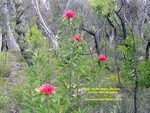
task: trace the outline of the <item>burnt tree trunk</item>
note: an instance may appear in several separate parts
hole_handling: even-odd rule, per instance
[[[137,57],[136,59],[137,55],[136,44],[136,39],[134,31],[134,21],[132,24],[131,33],[132,31],[133,45],[133,57],[134,63],[133,67],[134,71],[135,81],[134,94],[134,113],[138,113],[137,99],[137,94],[138,90],[139,80],[137,68]]]
[[[150,46],[150,42],[149,40],[146,47],[145,60],[149,60],[149,50]]]
[[[123,37],[125,40],[127,36],[126,29],[126,25],[123,17],[117,12],[116,13],[116,14],[118,17],[121,23],[122,33],[123,33]]]
[[[82,30],[87,32],[89,34],[93,36],[94,38],[95,45],[97,54],[99,56],[101,54],[101,50],[99,49],[101,49],[100,45],[101,37],[100,33],[101,29],[100,28],[95,32],[82,27]]]
[[[100,56],[101,51],[100,50],[101,46],[100,48],[101,36],[100,35],[101,29],[98,29],[96,32],[94,39],[95,39],[95,44],[98,56],[99,54]]]

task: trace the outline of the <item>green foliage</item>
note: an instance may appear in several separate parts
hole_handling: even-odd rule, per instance
[[[28,55],[28,61],[32,64],[33,57],[32,59],[32,57],[35,51],[35,54],[38,54],[39,49],[41,51],[47,52],[45,50],[48,48],[49,44],[48,45],[48,40],[47,39],[43,37],[42,32],[39,30],[38,30],[36,26],[33,26],[28,33],[27,38],[27,40],[28,46],[26,51]]]
[[[89,102],[85,101],[85,98],[100,98],[104,95],[107,99],[110,95],[102,94],[98,94],[88,95],[86,91],[83,90],[83,88],[87,88],[92,87],[92,88],[115,87],[118,82],[118,77],[115,72],[116,70],[114,57],[117,50],[113,50],[117,48],[113,45],[110,45],[110,42],[105,38],[101,39],[101,52],[108,56],[108,62],[99,62],[96,54],[87,55],[88,51],[93,52],[88,46],[87,42],[83,38],[81,42],[78,42],[73,39],[74,36],[82,36],[82,32],[79,31],[80,25],[82,20],[78,17],[70,20],[65,18],[58,20],[61,28],[58,32],[59,36],[58,39],[59,43],[59,47],[55,53],[50,49],[48,44],[48,40],[44,39],[40,30],[35,26],[32,27],[28,33],[27,39],[28,47],[29,57],[32,63],[33,64],[25,69],[23,73],[26,77],[22,84],[17,84],[18,86],[13,87],[9,87],[9,90],[6,95],[4,94],[7,88],[6,83],[0,81],[0,112],[4,113],[8,113],[14,105],[18,108],[20,113],[48,113],[48,107],[52,113],[94,113],[98,112],[115,113],[121,113],[132,112],[132,96],[129,95],[125,96],[123,89],[118,93],[121,95],[111,95],[112,96],[122,96],[123,102],[111,102],[113,103],[105,102]],[[124,85],[125,84],[131,81],[133,83],[134,74],[133,73],[133,40],[130,35],[124,41],[122,45],[120,45],[118,50],[124,59],[122,62],[121,73],[123,81],[125,81]],[[116,5],[113,0],[89,0],[90,5],[94,8],[96,12],[103,16],[109,16],[113,23],[115,23],[115,17],[111,15],[114,13]],[[150,74],[149,70],[150,64],[149,62],[137,62],[138,66],[138,70],[140,83],[140,86],[145,87],[149,87],[150,80],[149,76]],[[55,92],[53,96],[49,96],[41,94],[35,91],[35,87],[36,88],[46,83],[50,83],[57,87]],[[0,53],[0,65],[0,74],[4,77],[10,70],[9,65],[9,57],[7,57],[11,55]],[[139,111],[142,113],[144,112],[142,108],[146,109],[145,105],[149,105],[142,99],[144,98],[143,94],[140,94],[140,98],[142,101],[142,106]],[[136,40],[136,50],[141,43],[138,37]],[[5,70],[3,64],[8,65]],[[4,91],[2,90],[5,86],[6,87]],[[17,74],[22,75],[21,72]],[[131,34],[130,32],[126,34]],[[107,32],[109,32],[109,28]]]
[[[4,107],[4,98],[0,93],[0,110],[2,110]],[[0,111],[1,112],[3,111]]]
[[[22,108],[21,113],[29,112],[38,113],[43,113],[48,111],[45,111],[44,105],[45,107],[45,103],[43,100],[43,104],[41,100],[41,95],[38,95],[37,92],[36,93],[33,86],[27,86],[22,90],[21,91],[22,95],[22,99],[21,108]]]
[[[73,38],[74,36],[78,36],[79,32],[78,29],[79,25],[77,24],[81,22],[77,20],[79,19],[72,20],[74,21],[63,20],[64,22],[61,26],[63,31],[60,31],[62,34],[60,41],[61,43],[59,50],[58,58],[59,64],[63,69],[63,73],[57,79],[59,86],[63,88],[60,88],[65,90],[62,92],[64,99],[61,100],[63,101],[67,101],[66,107],[66,112],[73,112],[73,110],[78,108],[79,104],[78,100],[82,97],[79,95],[78,96],[78,92],[74,92],[83,84],[79,84],[81,81],[81,76],[80,69],[79,71],[80,66],[79,62],[83,60],[84,58],[83,54],[85,50],[85,46],[86,44],[83,38],[81,42],[76,42]]]
[[[36,49],[33,54],[32,60],[33,66],[30,66],[26,71],[27,76],[26,83],[20,90],[22,99],[21,102],[21,113],[33,112],[34,113],[47,113],[47,101],[49,101],[50,105],[50,110],[52,113],[56,113],[59,112],[64,113],[67,111],[68,107],[70,104],[68,100],[68,96],[66,94],[66,89],[68,89],[61,84],[59,83],[63,82],[61,83],[66,83],[65,79],[64,78],[58,82],[57,80],[62,77],[62,76],[64,72],[58,72],[62,69],[58,62],[59,61],[56,56],[52,53],[52,51],[48,48],[41,47],[41,48]],[[54,86],[58,86],[57,89],[56,93],[55,95],[48,99],[47,98],[45,95],[39,94],[35,91],[35,88],[40,86],[45,83],[50,83],[56,85]]]
[[[80,18],[76,18],[71,20],[67,19],[59,19],[63,22],[60,26],[59,35],[58,42],[59,40],[59,47],[56,52],[56,54],[49,48],[48,44],[48,40],[44,39],[41,32],[35,26],[31,28],[27,38],[28,46],[28,50],[30,58],[32,65],[23,71],[25,72],[26,78],[23,83],[13,89],[13,87],[7,96],[4,96],[2,93],[0,96],[0,108],[4,109],[8,102],[11,108],[13,102],[20,109],[20,113],[48,113],[48,109],[50,109],[51,113],[88,113],[92,112],[94,113],[98,111],[112,113],[123,112],[127,112],[126,109],[123,109],[122,104],[118,105],[119,102],[114,102],[113,104],[108,102],[101,103],[95,102],[86,102],[84,98],[101,98],[103,95],[106,99],[111,95],[101,94],[88,95],[86,91],[83,90],[83,88],[90,87],[94,88],[105,87],[116,87],[116,83],[118,83],[118,77],[115,72],[116,70],[114,57],[115,55],[114,50],[116,47],[110,44],[106,38],[101,40],[101,50],[109,57],[107,62],[99,62],[95,54],[86,55],[87,51],[94,52],[91,50],[89,50],[87,43],[83,37],[82,41],[78,41],[74,40],[74,36],[80,36],[82,37],[81,33],[78,29],[81,22]],[[133,69],[133,41],[131,37],[128,37],[118,49],[121,54],[125,59],[121,62],[122,64],[121,70],[122,78],[125,82],[131,81],[132,83],[134,78]],[[113,1],[109,0],[89,0],[89,2],[94,9],[104,16],[113,13],[115,10],[115,5]],[[149,87],[149,81],[150,83],[148,67],[150,66],[148,62],[144,62],[140,63],[138,62],[138,69],[140,77],[140,86]],[[50,83],[57,87],[55,92],[53,96],[40,94],[34,90],[38,87],[46,83]],[[136,40],[136,49],[138,49],[138,45],[142,43],[138,37]],[[131,102],[125,98],[123,98],[123,102],[126,103]],[[1,61],[10,61],[5,59]],[[132,112],[131,107],[129,112]],[[120,90],[121,94],[124,95]],[[9,94],[9,98],[5,99],[7,98]]]
[[[122,76],[123,80],[127,82],[131,81],[132,82],[134,81],[134,77],[133,62],[133,51],[134,53],[133,46],[133,42],[132,38],[129,38],[129,37],[122,43],[125,45],[120,45],[118,49],[120,53],[124,56],[125,60],[122,63]],[[137,62],[138,68],[139,78],[140,86],[143,87],[148,87],[150,86],[149,82],[150,84],[150,80],[149,78],[150,72],[148,68],[150,65],[150,63],[148,62]],[[138,47],[141,43],[141,41],[138,37],[136,40],[136,48],[138,51]],[[136,57],[137,59],[138,57],[138,53]]]
[[[90,5],[97,11],[103,15],[105,16],[106,15],[113,13],[115,10],[115,2],[114,4],[113,0],[88,0]]]
[[[33,59],[32,63],[33,61],[34,66],[29,67],[26,71],[26,73],[28,77],[26,79],[26,84],[24,84],[24,87],[20,89],[21,95],[22,96],[21,105],[22,110],[21,113],[31,112],[36,113],[47,113],[48,111],[47,112],[46,102],[47,100],[45,95],[38,94],[35,90],[35,88],[36,88],[42,85],[42,84],[50,82],[52,70],[53,70],[53,65],[50,65],[50,60],[52,60],[49,53],[51,51],[47,51],[42,49],[38,49],[34,52]]]
[[[133,56],[133,48],[134,50],[133,45],[133,41],[132,37],[128,37],[123,41],[123,45],[121,45],[118,47],[118,51],[123,55],[126,57],[130,57]],[[141,43],[141,39],[140,38],[136,38],[136,49],[138,49],[138,47]]]
[[[139,79],[140,86],[144,87],[148,87],[146,88],[150,87],[150,70],[149,69],[150,65],[150,61],[145,61],[147,62],[143,62],[139,63],[138,67]]]
[[[10,72],[10,68],[11,66],[9,62],[10,62],[11,58],[11,54],[6,52],[0,52],[0,60],[1,58],[0,63],[0,78],[6,76],[8,76]]]
[[[6,97],[4,93],[5,91],[5,87],[6,89],[7,83],[3,80],[5,79],[0,78],[0,112],[3,112],[6,107],[5,105],[6,103]]]
[[[43,45],[45,40],[42,35],[42,32],[39,30],[38,30],[36,26],[33,26],[28,33],[27,37],[27,41],[29,48],[33,48],[33,49],[38,47],[42,47],[42,45]]]

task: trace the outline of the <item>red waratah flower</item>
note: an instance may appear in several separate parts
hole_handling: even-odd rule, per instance
[[[104,62],[108,60],[108,58],[104,55],[99,55],[98,60],[102,62]]]
[[[49,95],[53,95],[56,88],[57,87],[55,87],[50,84],[45,84],[41,86],[40,87],[35,89],[36,91],[42,94]]]
[[[75,36],[73,39],[78,42],[82,41],[82,38],[79,36]]]
[[[63,14],[63,17],[68,19],[72,19],[76,17],[76,13],[71,10],[69,10]]]

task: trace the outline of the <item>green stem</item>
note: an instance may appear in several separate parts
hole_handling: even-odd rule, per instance
[[[79,87],[80,81],[79,80],[80,78],[78,74],[77,75],[77,109],[78,111],[79,101]]]
[[[46,99],[47,101],[47,105],[48,113],[51,113],[50,108],[49,95],[48,95]]]
[[[70,68],[69,81],[69,101],[71,101],[71,82],[72,76],[71,65],[70,65],[69,69]]]
[[[70,53],[68,57],[69,57],[68,70],[69,68],[69,81],[68,79],[69,90],[68,91],[69,101],[71,101],[71,84],[72,80],[71,82],[72,78],[72,68],[73,70],[72,65],[72,45],[71,45],[69,40],[67,40],[68,46],[69,48],[68,49]],[[72,29],[71,25],[72,27],[71,22],[69,19],[69,23],[68,34],[70,40],[72,39],[70,39],[72,36],[72,30],[70,29]],[[70,106],[69,108],[69,112],[71,112]]]

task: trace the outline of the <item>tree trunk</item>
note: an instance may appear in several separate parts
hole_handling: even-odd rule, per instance
[[[101,47],[100,46],[101,37],[100,39],[101,36],[100,35],[101,29],[99,28],[96,32],[89,30],[85,28],[84,29],[82,25],[82,30],[86,31],[88,33],[94,37],[95,44],[97,55],[100,55],[101,51],[100,50]]]
[[[25,60],[28,65],[30,65],[30,64],[27,52],[26,53],[27,45],[26,39],[27,35],[27,31],[29,27],[29,24],[27,20],[26,19],[26,15],[25,17],[26,10],[29,6],[25,8],[24,5],[24,4],[23,0],[15,0],[13,1],[15,6],[14,9],[15,7],[15,18],[16,16],[15,21],[15,26],[14,30],[15,32],[15,36],[19,45],[21,52],[21,53]]]
[[[136,39],[134,31],[134,21],[132,24],[131,33],[132,31],[133,45],[133,61],[134,63],[133,67],[134,71],[135,81],[134,94],[134,113],[138,113],[138,107],[137,104],[138,106],[137,101],[137,94],[138,90],[139,80],[137,68],[137,60],[136,56],[137,58],[136,54],[137,56],[136,43]]]
[[[14,35],[10,27],[9,16],[8,11],[9,13],[8,6],[9,2],[8,4],[9,1],[5,0],[3,7],[3,13],[5,18],[3,20],[3,29],[2,30],[4,31],[2,31],[4,35],[3,36],[5,37],[2,37],[7,39],[5,39],[7,42],[6,41],[8,48],[8,50],[13,51],[20,51],[18,44],[17,44],[15,39],[14,36]]]
[[[140,20],[138,28],[139,33],[139,37],[140,36],[143,41],[144,39],[144,32],[143,34],[144,28],[144,24],[145,20],[148,10],[148,6],[146,6],[143,11],[141,16],[141,20]]]
[[[58,47],[58,43],[56,39],[54,34],[53,33],[48,27],[43,18],[40,12],[39,5],[37,0],[32,0],[32,3],[36,11],[37,15],[39,18],[39,20],[44,30],[47,34],[49,39],[52,43],[52,46],[55,51]]]
[[[14,35],[10,27],[11,26],[8,26],[7,37],[8,49],[11,51],[20,51],[18,44],[17,44],[15,39],[14,36]]]
[[[149,52],[150,54],[149,50],[150,46],[150,42],[149,40],[146,47],[145,60],[149,60]]]
[[[95,44],[98,56],[99,54],[100,56],[101,51],[100,48],[101,50],[100,44],[101,40],[101,36],[100,35],[101,29],[98,29],[96,32],[94,39],[95,37]]]
[[[117,12],[116,13],[116,14],[120,20],[122,29],[123,37],[125,40],[127,36],[126,29],[126,25],[124,20],[122,16]]]

